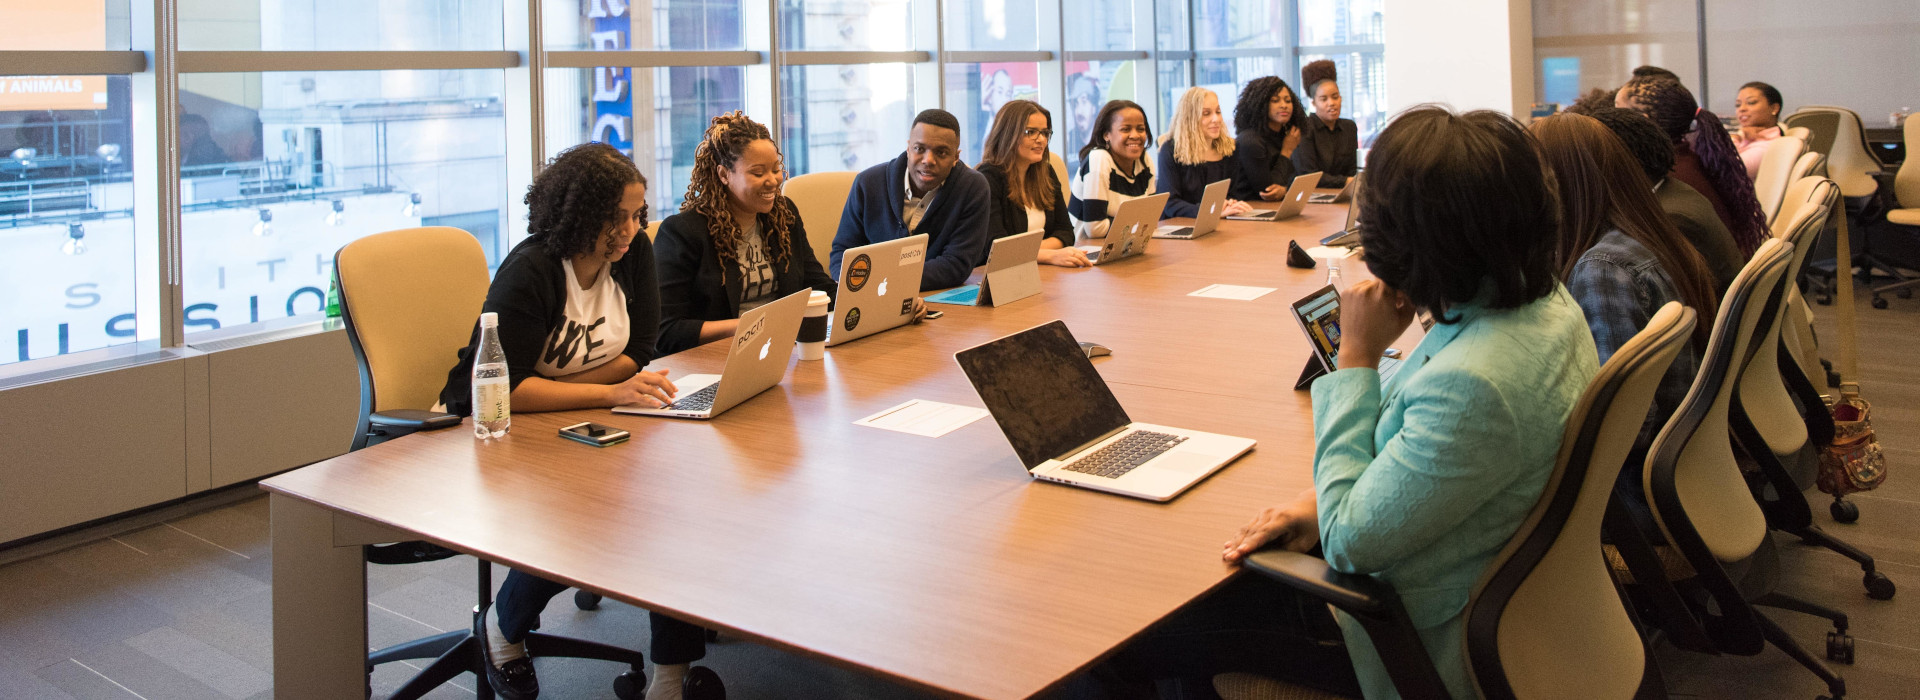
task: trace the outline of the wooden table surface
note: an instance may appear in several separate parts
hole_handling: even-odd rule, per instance
[[[1219,232],[1195,241],[1155,240],[1144,257],[1079,271],[1042,266],[1042,294],[998,309],[936,305],[947,317],[830,348],[824,361],[794,363],[784,383],[708,422],[624,416],[601,410],[517,415],[507,438],[481,443],[465,427],[405,437],[270,479],[265,488],[630,603],[940,693],[985,698],[1024,698],[1051,688],[1233,574],[1218,558],[1222,543],[1258,510],[1311,487],[1312,420],[1309,394],[1291,390],[1308,348],[1285,306],[1326,282],[1325,264],[1303,271],[1283,266],[1288,239],[1309,247],[1344,221],[1345,205],[1310,205],[1304,217],[1280,223],[1225,222]],[[955,351],[1061,317],[1078,338],[1108,344],[1114,355],[1094,362],[1133,420],[1254,438],[1255,450],[1170,503],[1159,504],[1031,480],[990,417],[936,439],[853,425],[853,421],[911,399],[982,405],[953,359]],[[632,431],[631,443],[601,449],[558,438],[559,426],[591,420]],[[719,372],[721,343],[656,361],[676,373]],[[1214,282],[1280,289],[1252,302],[1185,296]],[[1348,282],[1366,275],[1356,256],[1341,265]]]

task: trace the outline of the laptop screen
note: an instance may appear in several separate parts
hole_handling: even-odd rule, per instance
[[[1028,470],[1132,422],[1062,321],[1056,321],[959,352],[955,358]]]
[[[1315,352],[1323,359],[1330,372],[1336,365],[1341,332],[1339,320],[1339,297],[1336,287],[1329,285],[1294,303],[1292,309],[1314,347]]]

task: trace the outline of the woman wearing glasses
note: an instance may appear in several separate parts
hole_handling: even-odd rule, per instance
[[[1045,231],[1038,262],[1066,267],[1085,267],[1091,264],[1084,252],[1074,247],[1075,234],[1068,212],[1068,204],[1057,176],[1048,161],[1048,144],[1053,133],[1050,113],[1038,104],[1027,100],[1012,100],[1001,108],[989,130],[978,171],[987,178],[994,210],[989,217],[990,236],[995,239],[1036,230]]]
[[[740,313],[809,287],[831,293],[836,287],[812,250],[795,204],[779,192],[785,177],[781,155],[766,127],[737,112],[715,117],[695,152],[694,165],[681,212],[663,220],[654,247],[661,302],[660,355],[667,355],[733,335]]]

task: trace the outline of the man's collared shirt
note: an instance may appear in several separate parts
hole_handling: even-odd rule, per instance
[[[905,198],[902,213],[904,222],[909,233],[915,229],[923,217],[935,193],[944,183],[944,179],[921,195],[916,197],[913,190],[911,166],[904,175],[903,182]]]

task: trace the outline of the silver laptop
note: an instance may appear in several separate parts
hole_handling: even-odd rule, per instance
[[[959,287],[925,297],[926,302],[963,305],[999,306],[1037,295],[1040,291],[1037,255],[1044,240],[1044,231],[1037,230],[996,239],[992,244],[981,284]]]
[[[1157,228],[1160,215],[1170,194],[1160,193],[1150,196],[1129,200],[1120,204],[1118,210],[1109,227],[1107,235],[1099,246],[1080,246],[1095,266],[1104,265],[1144,253]]]
[[[1155,501],[1168,501],[1254,447],[1252,439],[1132,422],[1062,321],[1058,320],[956,353],[956,359],[1032,477]]]
[[[1328,285],[1291,304],[1291,314],[1307,337],[1312,351],[1307,364],[1295,386],[1296,391],[1308,388],[1315,378],[1336,370],[1341,333],[1338,289]],[[1394,376],[1402,365],[1398,351],[1389,349],[1377,366],[1380,381],[1383,385]]]
[[[1271,210],[1255,210],[1246,214],[1226,217],[1231,220],[1276,221],[1292,218],[1299,215],[1304,209],[1307,200],[1317,186],[1321,175],[1319,171],[1296,176],[1276,208]]]
[[[721,375],[693,374],[672,380],[681,394],[670,405],[657,408],[634,405],[619,406],[612,409],[615,413],[699,419],[712,418],[778,384],[785,375],[812,289],[803,290],[741,314]]]
[[[843,252],[838,289],[830,320],[828,346],[833,346],[907,324],[913,319],[913,302],[920,290],[929,237],[926,233],[849,249]]]
[[[1333,204],[1349,202],[1357,191],[1360,175],[1356,175],[1348,179],[1346,184],[1339,192],[1331,194],[1314,194],[1309,199],[1309,203],[1322,204]]]
[[[1356,176],[1349,184],[1349,189],[1355,189],[1356,197],[1351,199],[1347,203],[1349,207],[1346,219],[1341,231],[1321,239],[1321,245],[1326,246],[1342,246],[1352,248],[1360,245],[1358,218],[1357,184],[1360,176]]]
[[[1225,206],[1230,180],[1221,180],[1208,185],[1204,190],[1202,199],[1198,206],[1198,213],[1192,226],[1160,225],[1153,234],[1154,238],[1186,239],[1194,239],[1210,234],[1216,230]]]

